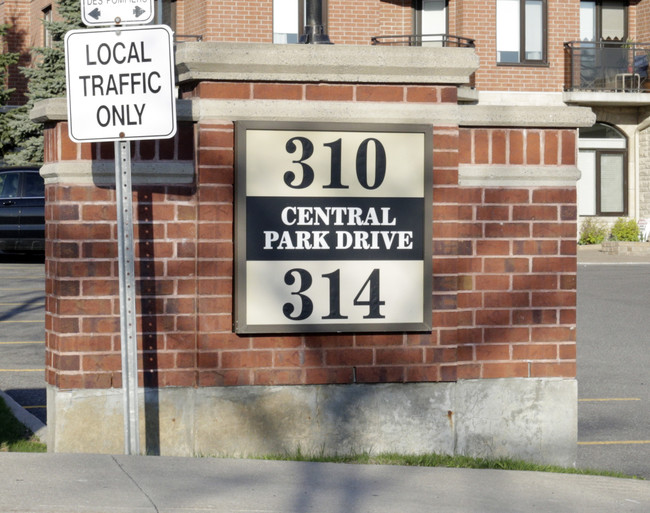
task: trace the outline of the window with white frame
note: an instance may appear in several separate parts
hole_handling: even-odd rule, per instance
[[[175,33],[177,29],[177,0],[155,0],[154,5],[154,19],[153,23],[168,25]]]
[[[299,1],[295,0],[273,0],[273,43],[280,44],[284,44],[297,43],[299,38],[300,28]]]
[[[305,24],[305,0],[273,0],[273,42],[277,44],[285,44],[298,43],[304,32]],[[327,33],[328,15],[328,0],[321,0],[322,6],[323,23],[325,26],[325,33]]]
[[[546,0],[497,0],[497,62],[501,64],[542,64],[546,62]]]
[[[627,38],[627,12],[628,2],[619,0],[582,0],[580,3],[580,41],[625,41]]]
[[[447,12],[448,0],[415,0],[414,7],[414,17],[415,33],[421,38],[420,40],[423,45],[436,46],[443,46],[444,39],[448,31],[448,17]]]
[[[577,183],[577,193],[578,215],[583,216],[627,216],[627,149],[626,138],[615,128],[605,124],[597,123],[593,127],[579,129],[579,140],[578,167],[582,175]]]

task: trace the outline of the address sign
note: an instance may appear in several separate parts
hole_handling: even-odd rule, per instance
[[[235,331],[244,333],[390,331],[422,331],[431,329],[431,209],[432,127],[419,125],[391,125],[239,122],[236,126],[236,235],[236,298]]]

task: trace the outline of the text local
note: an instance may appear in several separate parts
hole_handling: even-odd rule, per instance
[[[138,71],[105,75],[100,73],[78,76],[82,83],[84,96],[120,96],[126,94],[158,94],[162,89],[160,72],[154,71],[148,72]],[[117,65],[150,63],[152,59],[146,56],[144,41],[125,43],[119,41],[111,44],[102,43],[95,47],[86,44],[85,53],[87,66],[98,66],[98,70],[103,66],[117,64]],[[97,108],[96,119],[99,125],[103,127],[111,126],[142,125],[145,103],[138,104],[101,105]]]

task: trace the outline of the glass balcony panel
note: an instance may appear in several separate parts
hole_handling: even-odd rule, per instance
[[[600,91],[623,92],[648,92],[650,85],[648,78],[648,65],[650,53],[650,43],[615,42],[609,41],[605,42],[573,41],[565,44],[567,55],[567,80],[564,88],[569,91]]]

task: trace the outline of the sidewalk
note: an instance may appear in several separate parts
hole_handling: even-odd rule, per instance
[[[578,265],[589,264],[600,264],[604,265],[615,264],[650,264],[650,257],[646,255],[611,255],[601,251],[601,244],[596,245],[579,245],[577,251],[577,257]]]
[[[53,454],[0,453],[0,511],[18,513],[229,513],[237,512],[318,513],[506,513],[525,512],[558,513],[563,512],[618,513],[650,511],[650,482],[576,475],[508,471],[331,464],[202,458]]]

